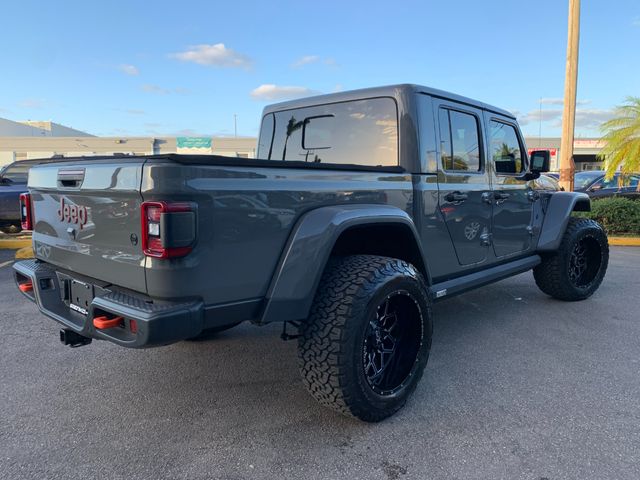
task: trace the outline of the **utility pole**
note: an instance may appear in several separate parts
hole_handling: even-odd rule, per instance
[[[569,0],[568,29],[568,34],[565,81],[563,114],[562,121],[562,133],[560,155],[560,185],[568,191],[573,191],[574,183],[574,173],[575,167],[573,159],[573,154],[575,119],[578,62],[579,40],[580,6],[580,0]]]
[[[234,137],[237,137],[237,114],[234,114]]]

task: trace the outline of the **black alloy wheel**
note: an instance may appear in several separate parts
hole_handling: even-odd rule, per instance
[[[419,304],[405,291],[398,291],[388,295],[377,308],[374,317],[370,319],[365,336],[363,350],[363,365],[367,382],[374,392],[380,395],[392,395],[402,388],[407,379],[412,375],[417,366],[418,353],[421,347],[422,329],[421,313]]]

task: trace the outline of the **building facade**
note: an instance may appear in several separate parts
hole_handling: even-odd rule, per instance
[[[49,121],[43,122],[38,121],[18,122],[0,118],[0,166],[18,160],[41,158],[49,158],[55,156],[88,156],[122,154],[138,155],[172,153],[203,154],[212,154],[250,158],[255,158],[257,138],[251,137],[98,137]],[[604,164],[598,156],[603,146],[602,142],[596,138],[576,138],[574,142],[573,155],[576,171],[602,169]],[[551,170],[555,171],[559,170],[559,158],[561,139],[552,137],[526,137],[525,142],[529,151],[541,149],[551,151]]]
[[[598,138],[577,138],[574,140],[573,157],[576,171],[591,170],[600,170],[604,168],[603,161],[598,157],[604,145]],[[550,137],[526,137],[525,141],[529,152],[533,150],[549,150],[551,155],[551,171],[559,171],[559,158],[561,139]]]
[[[250,158],[255,157],[256,138],[250,137],[98,137],[51,122],[15,122],[0,118],[0,166],[19,160],[54,157],[87,156],[122,154],[139,155],[173,153],[212,154]]]

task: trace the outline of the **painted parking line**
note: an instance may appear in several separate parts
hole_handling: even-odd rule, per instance
[[[13,262],[13,260],[11,260],[1,263],[0,264],[0,268],[1,268],[11,265]]]

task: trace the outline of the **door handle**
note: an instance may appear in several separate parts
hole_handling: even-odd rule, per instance
[[[511,194],[503,192],[494,192],[494,198],[496,202],[496,204],[500,204],[502,203],[511,196]]]
[[[453,192],[451,192],[445,195],[444,198],[447,202],[462,202],[468,199],[468,194],[457,191]]]

